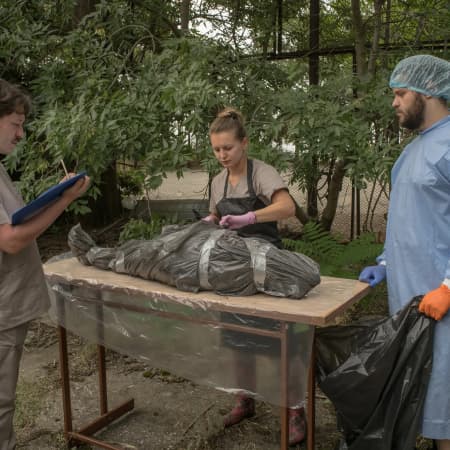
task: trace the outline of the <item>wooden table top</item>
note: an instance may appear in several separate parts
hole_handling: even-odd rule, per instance
[[[204,309],[245,314],[254,316],[314,325],[325,325],[330,323],[350,306],[365,296],[370,290],[369,285],[355,280],[323,276],[319,285],[314,288],[302,299],[291,299],[260,294],[249,296],[224,296],[218,295],[211,291],[201,291],[197,293],[185,292],[164,284],[83,265],[75,257],[45,264],[44,271],[49,282],[59,282],[77,286],[109,290],[129,296],[142,296],[159,300],[179,303]]]

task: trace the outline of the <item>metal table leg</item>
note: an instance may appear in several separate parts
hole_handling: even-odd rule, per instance
[[[289,390],[288,378],[289,372],[288,343],[288,336],[287,332],[288,328],[288,323],[281,323],[281,335],[280,339],[281,347],[281,405],[281,450],[288,450],[289,446],[289,410],[288,406],[283,406],[289,404],[288,394]],[[315,353],[314,340],[313,340],[310,359],[307,388],[308,398],[306,415],[307,427],[307,443],[306,441],[307,450],[314,450],[315,446]]]
[[[313,340],[311,352],[308,381],[308,394],[307,417],[307,450],[314,450],[315,446],[315,349],[314,340]]]
[[[98,361],[100,401],[100,416],[90,423],[84,426],[79,431],[73,431],[73,426],[70,387],[69,364],[69,357],[67,345],[67,333],[65,328],[60,324],[65,324],[65,316],[64,299],[57,306],[58,322],[59,320],[58,331],[60,370],[62,389],[64,420],[64,431],[67,447],[70,448],[78,443],[83,442],[110,450],[123,450],[97,439],[90,437],[95,433],[134,408],[134,399],[130,399],[117,407],[108,411],[107,398],[107,388],[105,354],[105,347],[98,344]],[[102,324],[101,329],[103,329],[103,322],[98,322]],[[104,332],[99,330],[99,334]]]
[[[281,322],[281,335],[280,339],[281,353],[280,363],[281,367],[280,375],[281,379],[281,413],[281,450],[287,450],[289,446],[288,398],[288,389],[289,391],[288,382],[289,369],[288,350],[288,337],[287,333],[288,329],[288,324],[284,322]]]

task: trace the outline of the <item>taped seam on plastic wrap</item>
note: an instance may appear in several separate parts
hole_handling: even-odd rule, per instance
[[[170,255],[171,251],[166,249],[165,247],[167,246],[163,245],[163,247],[159,250],[157,255],[155,259],[158,263],[153,266],[151,270],[149,275],[149,279],[153,280],[157,279],[156,273],[157,274],[158,274],[160,269],[160,265],[159,263],[165,258]]]
[[[123,251],[117,251],[115,260],[111,261],[111,269],[114,270],[119,273],[125,273],[125,263],[124,258],[125,260],[125,255]]]
[[[264,292],[265,290],[267,252],[271,249],[271,244],[262,244],[260,240],[249,238],[245,238],[244,241],[250,253],[251,261],[251,266],[253,270],[253,277],[256,288],[260,291]]]
[[[206,290],[212,290],[212,287],[209,282],[208,278],[209,256],[212,249],[215,245],[217,240],[224,234],[225,230],[219,229],[212,232],[210,236],[201,247],[200,252],[198,265],[199,277],[199,284],[201,289]]]

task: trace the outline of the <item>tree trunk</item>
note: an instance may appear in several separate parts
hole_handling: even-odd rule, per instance
[[[357,76],[362,80],[367,73],[366,52],[365,44],[366,42],[366,32],[361,12],[361,7],[360,0],[351,0],[352,14],[352,22],[354,35],[355,45],[355,52],[356,62]]]
[[[345,175],[345,160],[338,160],[335,165],[328,189],[327,204],[323,211],[320,222],[323,228],[328,231],[330,230],[334,219],[337,207],[339,196],[342,186],[343,179]]]
[[[278,0],[277,7],[277,23],[276,42],[277,40],[276,51],[279,54],[283,53],[282,52],[282,47],[283,25],[283,0]]]
[[[366,83],[375,76],[377,58],[382,27],[382,7],[386,0],[374,0],[374,29],[371,50],[368,59],[366,50],[367,34],[367,28],[362,16],[360,0],[351,0],[352,18],[352,22],[355,45],[355,50],[353,62],[354,70],[359,80]],[[329,196],[327,206],[322,217],[322,224],[325,229],[330,229],[335,213],[331,209],[327,210],[330,202],[336,202],[337,207],[338,192],[332,192],[330,185]],[[356,222],[359,228],[360,219],[359,215],[360,211],[360,197],[358,191],[354,197],[352,194],[352,228],[355,214],[357,215]],[[333,189],[337,189],[337,183],[341,183],[344,176],[344,162],[342,161],[339,168],[336,166],[332,181],[334,185]],[[361,92],[354,91],[355,98],[361,96]],[[353,229],[351,238],[353,238]],[[363,84],[362,90],[365,89]],[[357,234],[360,232],[358,228]]]
[[[319,56],[316,52],[319,48],[320,22],[319,23],[320,13],[320,0],[310,0],[309,40],[309,45],[312,53],[309,57],[309,85],[319,85]],[[317,187],[318,179],[314,176],[307,186],[307,215],[315,220],[318,218],[318,191]],[[317,158],[313,158],[313,171],[316,173],[320,172],[318,167],[319,163]]]
[[[307,189],[307,212],[308,216],[314,220],[317,220],[318,216],[318,194],[319,196],[318,187],[318,179],[314,178],[308,182]],[[318,162],[316,160],[314,163],[317,168]]]
[[[304,209],[299,205],[295,199],[291,196],[292,199],[295,205],[295,215],[298,220],[304,225],[308,222],[310,221],[310,219],[308,215]]]
[[[386,24],[384,28],[384,43],[385,45],[389,46],[390,42],[390,33],[391,11],[391,0],[387,0],[386,3],[385,24]],[[387,55],[383,54],[381,63],[383,67],[387,67]]]
[[[319,31],[320,25],[320,0],[310,0],[310,9],[309,32],[309,45],[311,53],[309,56],[309,85],[319,85],[319,56],[317,52],[320,43],[319,40],[320,35]]]
[[[376,69],[376,63],[378,56],[379,44],[382,28],[382,7],[386,0],[374,0],[374,22],[375,24],[373,36],[371,52],[369,59],[368,68],[368,73],[370,77],[374,76]]]
[[[190,9],[191,0],[183,0],[181,1],[180,12],[180,17],[181,29],[184,34],[187,34],[189,31]]]
[[[74,11],[74,23],[77,24],[83,19],[83,17],[92,12],[95,10],[95,5],[100,1],[98,0],[79,0],[75,6]]]
[[[96,199],[90,198],[89,201],[89,206],[91,209],[91,213],[82,221],[92,226],[101,226],[109,224],[122,214],[122,209],[120,192],[118,188],[116,165],[113,161],[108,168],[102,173],[99,184],[100,194]]]

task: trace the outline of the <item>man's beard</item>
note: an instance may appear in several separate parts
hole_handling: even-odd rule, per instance
[[[405,114],[404,119],[400,121],[400,125],[406,128],[412,130],[418,130],[424,121],[425,111],[425,103],[421,95],[415,92],[415,98],[414,102],[408,110],[404,112]]]

